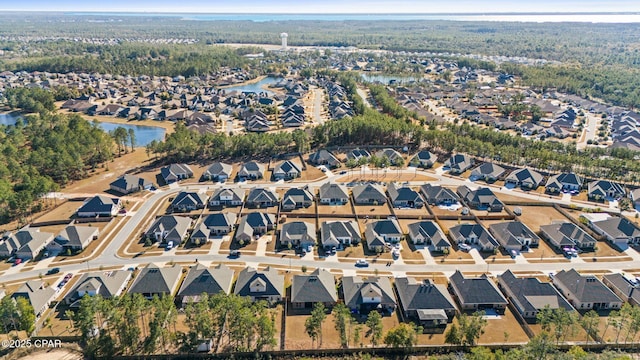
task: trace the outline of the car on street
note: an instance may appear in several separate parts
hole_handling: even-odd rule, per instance
[[[236,258],[240,257],[241,253],[239,250],[231,250],[228,257],[231,258]]]
[[[51,275],[56,274],[60,272],[60,268],[56,267],[57,268],[52,268],[47,271],[46,275]]]
[[[17,257],[14,261],[14,266],[16,266],[22,263],[22,259],[18,258]]]
[[[166,250],[168,251],[172,249],[173,249],[174,244],[173,241],[169,241],[166,246]]]
[[[360,259],[356,261],[355,266],[360,267],[368,267],[369,265],[370,264],[366,261],[368,260]]]

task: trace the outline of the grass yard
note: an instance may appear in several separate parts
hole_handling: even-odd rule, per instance
[[[67,220],[70,222],[72,217],[78,209],[82,206],[83,202],[81,201],[65,201],[57,206],[56,208],[52,209],[41,216],[37,218],[35,218],[33,222],[38,223],[43,222],[56,221]]]

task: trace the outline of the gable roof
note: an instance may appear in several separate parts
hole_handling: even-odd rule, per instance
[[[114,181],[110,183],[110,186],[125,190],[126,192],[137,191],[138,189],[142,189],[151,186],[152,184],[151,182],[143,178],[128,174],[125,174],[120,177]]]
[[[158,265],[151,263],[141,270],[140,274],[136,278],[128,293],[153,294],[165,294],[172,296],[173,292],[176,288],[181,277],[182,269],[178,264],[168,267],[160,268]]]
[[[396,303],[392,288],[391,283],[388,277],[373,277],[363,278],[359,276],[344,276],[342,279],[342,285],[345,304],[352,309],[363,303],[363,298],[377,297],[381,299],[381,304],[390,305],[395,306]]]
[[[331,166],[338,166],[341,162],[332,153],[325,149],[321,149],[309,155],[309,162],[316,164],[321,164],[325,163]]]
[[[596,243],[595,239],[575,224],[567,221],[568,222],[554,223],[540,226],[540,230],[552,244],[558,247],[568,246],[572,246],[577,243],[579,245],[585,243]]]
[[[379,186],[371,184],[367,184],[363,185],[359,185],[355,186],[352,190],[353,195],[356,202],[368,202],[372,199],[379,202],[379,204],[384,204],[386,201],[386,197],[383,190]]]
[[[534,277],[519,278],[514,275],[511,270],[507,270],[506,272],[498,276],[498,280],[507,295],[514,304],[522,313],[529,312],[534,312],[548,306],[552,309],[563,308],[571,312],[573,308],[561,294],[555,289],[551,283],[543,282]]]
[[[251,296],[255,295],[264,296],[272,296],[276,295],[284,298],[284,276],[279,274],[275,268],[268,267],[263,271],[259,271],[251,267],[247,267],[240,272],[237,279],[234,293],[240,296]],[[253,294],[250,289],[251,284],[256,278],[264,282],[266,291],[258,294]]]
[[[83,213],[87,212],[92,213],[108,213],[112,212],[114,207],[117,207],[120,203],[120,198],[112,198],[105,196],[101,195],[97,195],[84,202],[83,205],[76,211],[79,213]]]
[[[278,196],[273,190],[266,188],[257,187],[250,190],[246,200],[247,203],[252,203],[269,202],[273,203],[278,202]]]
[[[70,301],[77,298],[77,294],[79,291],[90,292],[95,292],[105,298],[109,298],[117,295],[119,291],[121,291],[131,277],[131,271],[114,270],[106,272],[101,271],[82,274],[82,275],[72,290],[68,294],[66,298]]]
[[[507,301],[499,291],[494,283],[484,274],[478,277],[466,277],[458,270],[449,279],[456,296],[460,299],[460,303],[465,304],[507,304]]]
[[[409,235],[411,239],[416,239],[422,237],[430,239],[434,246],[439,247],[444,247],[451,246],[445,235],[437,224],[433,221],[420,221],[408,225]]]
[[[395,183],[391,183],[387,188],[388,193],[390,198],[392,202],[401,201],[408,201],[423,202],[423,201],[419,194],[414,190],[409,187],[405,186],[399,186]]]
[[[459,197],[452,189],[438,185],[424,184],[426,185],[421,186],[421,192],[427,201],[431,203],[436,203],[444,199],[451,199],[459,201]]]
[[[156,233],[163,233],[167,230],[170,234],[172,233],[176,234],[182,239],[186,234],[188,229],[191,224],[191,218],[179,216],[169,215],[165,215],[157,219],[147,231],[146,234],[150,236]]]
[[[174,199],[171,204],[171,207],[177,207],[181,205],[189,206],[190,205],[199,206],[203,206],[206,204],[207,196],[206,194],[197,192],[193,192],[181,191]]]
[[[41,280],[28,280],[20,286],[11,296],[14,299],[22,297],[29,301],[36,313],[36,314],[55,296],[56,292],[55,288],[51,286],[45,286],[46,284]]]
[[[589,196],[594,197],[598,196],[602,197],[606,197],[608,193],[612,192],[618,196],[625,196],[626,192],[622,185],[608,180],[596,180],[588,183],[588,192]]]
[[[291,303],[313,302],[335,303],[338,299],[334,276],[327,270],[319,268],[309,275],[294,275],[291,287]]]
[[[84,247],[85,244],[93,240],[93,237],[98,235],[99,229],[95,227],[70,225],[68,226],[59,233],[54,240],[60,244],[75,247]]]
[[[233,188],[219,188],[215,190],[210,200],[216,200],[220,201],[222,197],[231,197],[233,201],[244,201],[245,190],[237,188]]]
[[[283,203],[286,201],[292,201],[295,203],[299,203],[312,202],[314,198],[312,194],[305,188],[289,188],[285,193],[283,197]]]
[[[190,267],[177,295],[183,297],[189,297],[189,300],[198,301],[201,294],[206,293],[211,295],[216,294],[221,292],[226,294],[230,294],[234,273],[234,271],[224,264],[219,264],[214,267],[208,267],[199,263]]]
[[[215,227],[233,227],[235,223],[236,219],[236,213],[214,213],[207,215],[204,219],[202,223],[204,225],[208,228]]]
[[[435,284],[426,279],[420,282],[412,277],[401,277],[395,279],[395,284],[397,291],[399,303],[404,312],[421,310],[426,309],[439,309],[455,311],[456,307],[448,291],[444,285]]]
[[[348,193],[346,188],[342,185],[337,184],[333,183],[325,183],[320,187],[319,192],[319,197],[322,199],[348,199]]]
[[[287,160],[281,163],[280,163],[274,167],[273,174],[296,174],[301,172],[301,170],[295,163],[290,160]]]
[[[208,167],[203,174],[203,176],[214,177],[216,177],[222,175],[229,177],[232,171],[232,165],[220,162],[215,162]]]
[[[521,183],[526,181],[538,186],[543,179],[542,175],[536,171],[532,170],[528,168],[521,168],[523,169],[518,169],[511,172],[505,179],[507,181],[511,181]]]
[[[572,173],[563,173],[552,176],[548,179],[546,187],[554,186],[560,188],[562,188],[564,184],[571,185],[581,187],[583,182],[582,178],[578,174]]]
[[[471,173],[472,176],[482,176],[498,177],[505,172],[504,168],[496,164],[488,162],[484,162],[473,170]]]
[[[557,273],[554,277],[554,283],[557,282],[561,284],[574,296],[582,303],[601,302],[607,303],[614,302],[623,302],[612,291],[593,275],[582,275],[574,269],[569,270],[563,270]]]
[[[489,230],[503,247],[512,246],[520,246],[525,245],[518,239],[523,238],[531,239],[535,241],[539,241],[539,237],[523,223],[519,221],[509,221],[505,222],[497,223],[489,225]]]
[[[593,222],[593,225],[598,227],[600,229],[607,235],[613,238],[627,238],[634,237],[632,238],[640,237],[640,229],[633,223],[626,218],[622,217],[613,216],[604,220]]]

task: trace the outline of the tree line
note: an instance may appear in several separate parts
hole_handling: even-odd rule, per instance
[[[197,302],[189,302],[184,309],[184,324],[186,329],[178,330],[178,311],[171,296],[154,297],[150,300],[146,299],[140,294],[126,294],[120,297],[104,298],[99,295],[93,296],[85,295],[80,301],[78,310],[67,313],[73,326],[79,333],[85,353],[90,356],[108,358],[119,355],[196,352],[199,345],[206,341],[211,341],[214,349],[229,352],[258,352],[275,347],[276,341],[275,312],[263,301],[252,302],[250,298],[222,293],[210,296],[203,293]]]

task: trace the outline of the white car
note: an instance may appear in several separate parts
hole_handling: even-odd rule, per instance
[[[460,243],[458,246],[460,250],[467,251],[471,250],[471,246],[465,243]]]
[[[356,261],[355,265],[359,267],[368,267],[369,265],[370,264],[366,261],[368,260],[361,259]]]
[[[169,241],[166,246],[166,249],[167,251],[172,249],[174,245],[173,241]]]

